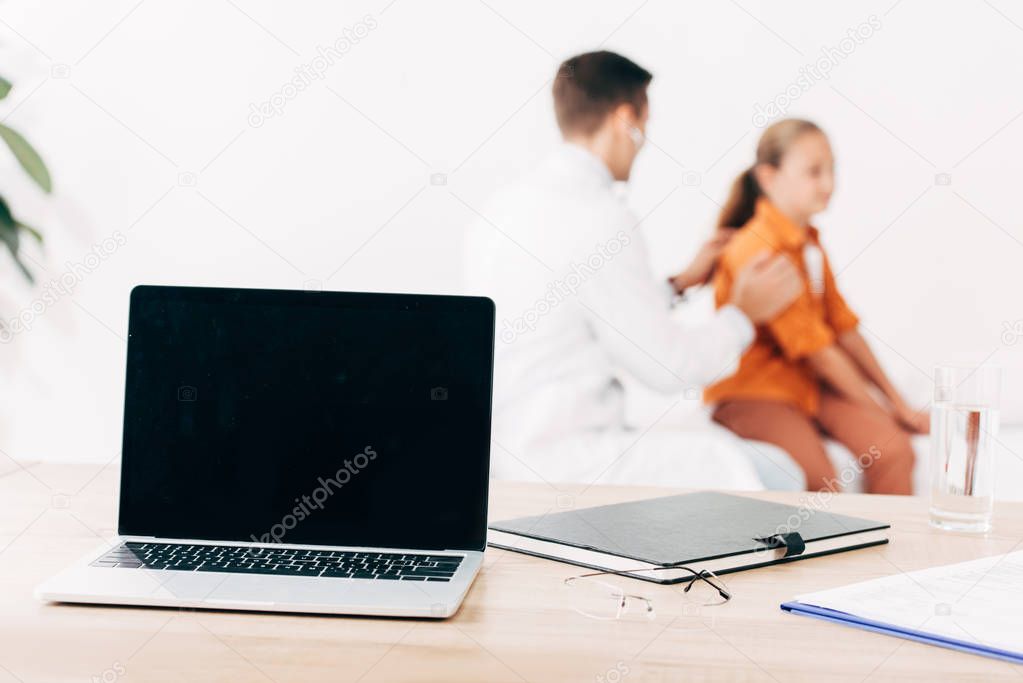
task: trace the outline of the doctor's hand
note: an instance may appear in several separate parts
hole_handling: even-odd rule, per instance
[[[765,323],[773,319],[795,301],[802,291],[803,285],[797,270],[791,261],[783,255],[773,255],[765,250],[754,256],[746,266],[737,273],[732,290],[731,303],[737,307],[755,324]]]
[[[677,292],[682,293],[685,289],[695,286],[704,284],[708,281],[723,250],[736,231],[728,228],[719,228],[711,238],[703,244],[691,263],[680,273],[671,278],[672,284]]]

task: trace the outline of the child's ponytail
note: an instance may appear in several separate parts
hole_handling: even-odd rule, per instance
[[[757,198],[762,194],[754,174],[754,167],[751,166],[735,179],[730,190],[729,195],[720,213],[718,221],[718,227],[736,229],[742,227],[753,217]]]

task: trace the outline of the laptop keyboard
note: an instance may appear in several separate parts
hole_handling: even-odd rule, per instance
[[[92,566],[100,567],[187,571],[200,571],[387,580],[448,582],[462,561],[462,556],[315,550],[280,548],[133,542],[124,542],[93,562]]]

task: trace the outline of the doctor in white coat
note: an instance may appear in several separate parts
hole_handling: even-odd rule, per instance
[[[618,483],[744,489],[760,488],[760,477],[735,440],[648,424],[627,424],[621,375],[623,370],[654,389],[682,394],[734,371],[739,357],[754,338],[754,323],[770,319],[796,298],[800,287],[795,269],[786,259],[760,260],[737,278],[733,299],[703,326],[682,327],[669,316],[672,299],[679,291],[706,280],[723,243],[713,239],[671,283],[656,280],[650,268],[640,222],[614,190],[615,181],[626,181],[643,142],[648,110],[646,90],[652,75],[623,56],[596,51],[569,59],[561,66],[553,86],[554,106],[564,141],[532,174],[495,196],[469,231],[465,259],[468,291],[492,297],[497,305],[497,325],[492,475],[500,478],[582,483]]]

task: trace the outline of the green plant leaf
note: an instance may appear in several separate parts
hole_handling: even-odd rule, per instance
[[[0,195],[0,228],[5,227],[9,227],[13,228],[15,226],[16,222],[5,199]]]
[[[20,221],[16,221],[17,227],[29,233],[38,243],[42,244],[44,240],[43,236],[38,230],[33,227],[26,224]]]
[[[16,257],[19,246],[20,239],[15,228],[5,226],[0,226],[0,242],[3,242],[7,247],[11,254]]]
[[[0,196],[0,242],[6,246],[18,268],[30,283],[34,283],[34,277],[19,256],[20,240],[19,230],[24,229],[41,241],[41,236],[36,230],[17,221],[10,212],[9,204]]]
[[[6,245],[12,256],[16,258],[20,244],[20,238],[17,223],[13,217],[5,200],[0,197],[0,240]]]
[[[6,201],[0,196],[0,227],[15,227],[27,232],[40,243],[44,241],[43,236],[37,229],[16,219],[13,215]]]
[[[18,255],[13,255],[13,259],[16,265],[23,275],[28,281],[31,285],[35,283],[35,279],[32,273]]]
[[[52,185],[50,175],[42,159],[30,144],[19,133],[0,123],[0,136],[7,144],[22,167],[43,190],[48,193],[52,191]]]
[[[11,83],[2,77],[0,77],[0,99],[5,98],[9,93],[12,87]]]
[[[24,276],[28,279],[30,283],[34,281],[34,277],[20,258],[18,253],[20,242],[17,226],[10,226],[4,223],[0,223],[0,242],[6,245],[15,263]]]
[[[17,233],[17,226],[5,223],[0,223],[0,241],[4,242],[11,249],[17,248],[20,239]]]

